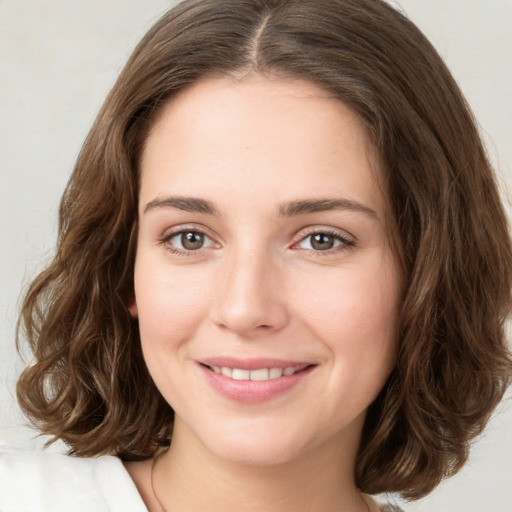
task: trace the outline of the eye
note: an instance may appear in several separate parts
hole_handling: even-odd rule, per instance
[[[190,252],[197,251],[204,248],[213,246],[214,243],[207,235],[200,231],[188,229],[190,230],[182,230],[171,234],[163,238],[162,242],[169,247],[171,251],[179,253]]]
[[[318,231],[307,235],[296,245],[297,248],[321,252],[326,252],[349,247],[355,244],[354,242],[345,237],[340,234],[326,231]]]

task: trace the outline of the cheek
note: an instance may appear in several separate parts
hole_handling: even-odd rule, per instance
[[[398,343],[398,320],[400,304],[400,292],[395,277],[376,270],[363,272],[354,270],[346,273],[331,281],[328,289],[317,295],[311,307],[315,311],[309,317],[311,321],[309,328],[314,329],[317,339],[321,339],[329,353],[330,372],[324,387],[325,394],[336,398],[328,404],[326,413],[332,420],[332,428],[345,424],[362,413],[375,399],[395,366]]]
[[[142,346],[146,351],[161,346],[178,345],[190,338],[197,328],[207,309],[211,290],[207,272],[196,272],[193,276],[177,267],[156,264],[135,265],[135,292]]]
[[[334,361],[345,366],[357,365],[360,369],[366,365],[375,369],[381,365],[385,373],[393,367],[397,347],[400,294],[399,282],[393,268],[385,264],[354,268],[345,268],[325,279],[325,286],[319,287],[317,279],[310,281],[303,281],[300,289],[296,293],[303,312],[302,316],[309,326],[326,345],[332,353]]]

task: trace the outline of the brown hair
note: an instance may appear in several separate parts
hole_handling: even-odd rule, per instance
[[[17,387],[19,403],[40,431],[64,440],[78,456],[114,453],[124,459],[149,458],[171,439],[173,412],[154,386],[142,359],[137,323],[126,309],[132,295],[138,184],[138,159],[151,123],[162,105],[179,91],[207,76],[236,76],[249,71],[312,81],[351,107],[360,116],[377,151],[395,225],[393,232],[408,282],[402,310],[399,351],[395,370],[368,412],[356,468],[357,486],[368,493],[399,491],[407,498],[420,498],[466,462],[470,440],[482,430],[510,380],[512,363],[504,338],[504,322],[510,311],[512,257],[506,220],[492,172],[468,106],[442,60],[424,36],[407,18],[381,0],[187,0],[168,12],[139,43],[104,104],[81,151],[60,206],[58,250],[53,262],[32,283],[24,301],[20,323],[36,359],[22,374]]]

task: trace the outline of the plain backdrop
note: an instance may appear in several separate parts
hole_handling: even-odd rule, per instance
[[[126,59],[139,39],[157,18],[175,2],[167,0],[0,0],[0,440],[11,445],[30,448],[41,446],[43,440],[35,438],[35,433],[26,427],[14,400],[14,383],[22,367],[14,346],[15,323],[21,295],[28,282],[52,255],[55,241],[58,202],[81,145],[103,100]],[[506,189],[512,178],[512,0],[400,0],[392,2],[407,13],[426,34],[444,57],[477,116],[490,155],[500,177],[504,199],[510,212]],[[405,506],[408,512],[512,512],[512,411],[510,394],[493,418],[485,435],[476,442],[469,462],[459,474],[443,483],[429,498]]]

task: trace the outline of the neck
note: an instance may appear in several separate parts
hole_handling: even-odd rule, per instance
[[[265,510],[283,512],[294,511],[311,512],[321,510],[325,512],[366,512],[368,507],[354,483],[353,472],[358,442],[352,442],[349,449],[345,443],[336,443],[337,449],[333,450],[333,446],[316,447],[291,461],[280,462],[272,465],[256,466],[236,461],[225,460],[214,455],[189,433],[175,429],[170,449],[157,460],[153,467],[153,486],[157,499],[165,512],[181,510],[236,510],[240,512],[252,512]]]

